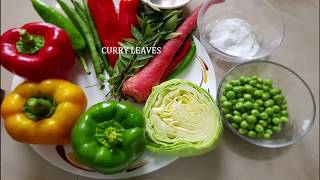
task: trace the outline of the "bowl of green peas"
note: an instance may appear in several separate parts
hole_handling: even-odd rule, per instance
[[[314,97],[309,87],[303,79],[296,73],[292,70],[284,66],[274,62],[257,60],[243,63],[236,66],[226,73],[219,86],[217,96],[217,100],[225,125],[235,134],[244,140],[253,144],[264,147],[273,148],[284,147],[295,143],[305,135],[306,135],[313,125],[315,120],[316,108]]]

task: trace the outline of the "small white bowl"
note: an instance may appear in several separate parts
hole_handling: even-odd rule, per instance
[[[160,9],[174,9],[179,8],[185,5],[191,1],[192,0],[142,0],[142,1],[150,6]],[[156,4],[150,1],[162,1],[162,5]],[[172,3],[173,2],[175,3]]]

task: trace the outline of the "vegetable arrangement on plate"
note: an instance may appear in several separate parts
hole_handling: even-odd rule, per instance
[[[183,17],[182,9],[167,10],[154,9],[136,0],[121,0],[118,13],[112,1],[100,0],[85,0],[81,3],[74,0],[69,3],[63,0],[56,0],[64,14],[38,0],[31,0],[34,9],[45,22],[28,23],[20,28],[7,31],[1,37],[1,64],[10,71],[27,79],[3,100],[1,114],[4,120],[6,130],[12,138],[23,143],[36,144],[71,144],[75,160],[80,164],[105,174],[112,174],[124,171],[148,150],[156,154],[184,157],[201,155],[210,151],[216,146],[223,130],[219,109],[207,90],[189,81],[176,79],[196,58],[197,47],[192,37],[192,32],[196,28],[199,6],[187,17]],[[97,102],[86,110],[87,98],[81,87],[67,81],[77,56],[85,73],[80,75],[96,79],[100,88],[96,91],[103,91],[106,85],[110,88],[105,101]],[[132,100],[139,103],[145,103],[142,112],[130,103],[121,103],[121,99]],[[91,60],[95,74],[90,74],[91,69],[87,65],[89,59]],[[110,102],[107,98],[114,98]],[[229,98],[229,92],[225,95]],[[88,53],[91,58],[87,58]]]

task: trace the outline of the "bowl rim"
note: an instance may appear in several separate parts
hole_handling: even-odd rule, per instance
[[[275,62],[263,60],[252,60],[254,61],[250,61],[238,64],[227,71],[224,76],[221,80],[218,87],[216,97],[219,110],[221,110],[220,101],[220,92],[222,89],[222,85],[225,81],[228,76],[235,70],[241,66],[244,66],[248,64],[255,63],[261,63],[272,64],[280,67],[290,72],[296,76],[304,85],[307,89],[309,93],[311,96],[313,108],[313,113],[310,124],[308,126],[306,131],[305,131],[294,140],[285,143],[277,144],[267,144],[257,143],[256,140],[242,135],[237,132],[230,124],[225,118],[223,112],[221,112],[221,115],[224,123],[231,131],[242,139],[248,142],[257,146],[268,148],[280,148],[288,146],[296,143],[301,139],[310,131],[314,124],[316,115],[316,105],[314,96],[309,86],[308,85],[296,72],[289,68],[281,64]]]
[[[258,59],[262,59],[269,56],[270,55],[279,48],[285,37],[286,33],[285,34],[286,29],[283,17],[280,14],[278,10],[267,1],[265,0],[257,0],[264,4],[271,9],[271,10],[278,18],[280,22],[281,26],[281,36],[277,42],[275,46],[272,47],[270,51],[262,54],[258,56],[246,57],[236,56],[226,53],[212,45],[206,40],[202,38],[199,38],[204,40],[206,45],[207,45],[211,48],[217,53],[226,58],[218,58],[224,61],[235,63],[241,63],[249,61],[257,60]],[[209,4],[217,4],[225,2],[225,0],[207,0],[201,7],[198,14],[197,19],[197,25],[199,33],[200,34],[202,34],[201,29],[202,29],[201,20],[204,15],[204,11],[209,7],[206,7],[211,5]],[[233,61],[236,59],[238,61]]]

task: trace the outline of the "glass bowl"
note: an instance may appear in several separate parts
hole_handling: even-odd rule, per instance
[[[237,130],[233,128],[227,119],[225,119],[223,112],[222,114],[224,123],[231,131],[242,139],[250,143],[263,147],[274,148],[284,147],[295,143],[305,135],[306,135],[313,125],[315,120],[316,108],[314,97],[309,87],[303,79],[296,73],[292,70],[282,65],[270,61],[257,60],[253,61],[247,62],[238,65],[231,69],[227,73],[220,83],[217,94],[217,100],[219,108],[221,111],[220,98],[223,93],[223,89],[224,85],[234,79],[240,79],[240,76],[251,76],[255,75],[263,79],[271,79],[273,82],[273,86],[281,89],[286,99],[288,107],[288,115],[289,123],[282,125],[282,131],[272,134],[271,139],[252,138],[240,134]]]
[[[205,4],[201,8],[198,17],[197,23],[201,42],[209,53],[221,60],[235,63],[239,63],[253,60],[262,59],[270,55],[274,50],[278,48],[282,41],[284,36],[284,24],[282,19],[276,9],[267,2],[263,0],[207,0]],[[215,25],[223,20],[232,18],[238,18],[246,21],[250,25],[259,44],[260,48],[255,55],[246,57],[234,56],[222,51],[216,47],[212,46],[209,42],[209,35],[212,29]]]

